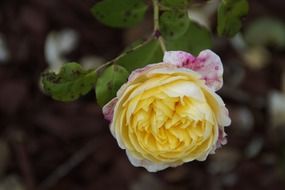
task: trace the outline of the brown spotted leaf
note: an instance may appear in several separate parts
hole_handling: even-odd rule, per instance
[[[96,73],[92,70],[87,71],[82,69],[81,65],[77,63],[68,63],[63,65],[59,73],[50,72],[46,72],[42,74],[41,79],[43,90],[53,98],[53,99],[66,102],[76,100],[81,96],[86,94],[92,89],[95,84],[96,80]]]
[[[147,9],[147,7],[146,3],[142,0],[103,0],[96,4],[92,7],[91,11],[96,18],[102,23],[108,26],[121,28],[134,26],[136,24],[142,20],[144,16]]]
[[[161,15],[160,19],[161,27],[161,32],[164,38],[176,40],[178,38],[186,32],[189,26],[190,22],[187,12],[170,11],[166,11]]]

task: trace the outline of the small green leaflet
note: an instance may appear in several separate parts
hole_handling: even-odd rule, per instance
[[[172,40],[168,40],[166,41],[166,45],[168,50],[177,50],[177,49],[189,52],[194,55],[198,55],[202,50],[206,49],[210,49],[212,46],[212,40],[210,32],[205,28],[191,21],[190,22],[188,29],[183,35],[178,38],[180,39]]]
[[[44,92],[50,95],[53,99],[66,102],[76,100],[81,96],[87,94],[93,87],[96,81],[96,75],[94,71],[87,71],[83,70],[80,64],[76,63],[68,63],[63,65],[59,73],[57,74],[53,72],[46,72],[42,74],[41,79],[42,84]]]
[[[99,77],[97,81],[96,86],[95,92],[96,92],[97,103],[102,107],[107,103],[113,98],[115,97],[118,90],[127,80],[129,73],[124,67],[117,65],[112,65],[103,71],[103,72]]]
[[[138,68],[141,68],[149,64],[161,62],[162,60],[163,54],[159,43],[158,40],[153,40],[151,41],[139,48],[134,51],[128,53],[123,57],[117,61],[117,64],[121,65],[127,69],[130,72]]]
[[[147,9],[147,7],[146,3],[142,0],[103,0],[93,6],[91,10],[93,14],[99,21],[108,26],[113,27],[117,27],[121,28],[134,26],[136,24],[143,20],[144,15]]]
[[[199,54],[200,51],[207,49],[212,47],[212,40],[210,32],[205,28],[190,20],[186,12],[182,13],[182,12],[178,13],[174,11],[167,11],[162,14],[160,19],[162,36],[164,37],[167,49],[168,50],[180,50],[189,52],[195,55]]]
[[[269,46],[275,49],[280,49],[280,50],[285,48],[285,23],[280,20],[276,18],[264,17],[265,18],[260,18],[251,23],[246,29],[244,33],[245,38],[247,42],[251,45],[260,46]]]
[[[222,36],[233,37],[241,28],[242,24],[240,19],[245,16],[247,15],[249,8],[248,1],[246,0],[221,0],[218,10],[218,19],[217,17],[218,22],[217,31],[218,31],[218,35]]]
[[[161,26],[160,24],[162,34],[165,38],[170,39],[174,39],[178,38],[186,32],[189,26],[190,21],[188,17],[187,13],[175,11],[166,11],[161,15],[160,20]]]

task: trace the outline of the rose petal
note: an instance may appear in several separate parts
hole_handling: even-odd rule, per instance
[[[194,62],[196,58],[192,55],[189,53],[182,51],[168,51],[164,53],[163,62],[165,63],[169,63],[175,65],[179,67],[185,67],[190,68],[190,63],[192,67],[191,69],[194,70],[194,66],[199,67],[199,65],[198,65]]]
[[[160,68],[177,68],[171,64],[166,65],[166,64],[162,62],[160,63],[150,64],[142,68],[139,68],[133,71],[132,72],[129,77],[128,80],[130,82],[134,80],[141,75],[143,75],[145,73],[149,72],[150,70],[154,70]]]
[[[210,154],[215,154],[215,151],[220,148],[224,145],[228,144],[227,143],[227,135],[224,131],[224,127],[221,127],[219,128],[218,139],[216,143],[210,152]]]
[[[129,160],[133,166],[138,167],[144,167],[147,171],[151,172],[155,172],[163,170],[169,167],[176,167],[184,163],[171,163],[173,164],[167,163],[155,163],[145,159],[143,160],[139,159],[134,157],[132,153],[131,153],[126,150],[126,154],[127,154]]]
[[[219,148],[223,145],[227,144],[227,137],[226,139],[227,134],[225,133],[223,128],[219,128],[219,133],[218,140],[216,146],[216,148]]]
[[[199,57],[195,57],[189,53],[181,51],[171,51],[165,52],[163,60],[164,63],[168,63],[173,64],[179,67],[189,68],[190,69],[194,71],[199,73],[202,77],[203,80],[205,80],[207,86],[214,90],[214,91],[218,90],[222,87],[223,83],[222,74],[223,76],[223,66],[219,56],[210,50],[204,50],[197,56]]]
[[[138,76],[147,71],[154,65],[152,64],[146,66],[145,67],[136,69],[133,71],[132,72],[128,78],[128,81],[131,81],[137,78]]]
[[[197,161],[205,161],[206,160],[208,156],[211,151],[210,149],[209,151],[208,151],[196,158]]]
[[[217,120],[219,125],[220,126],[224,127],[225,126],[229,126],[231,123],[231,119],[230,119],[228,110],[225,106],[225,104],[221,97],[214,92],[209,89],[206,88],[209,88],[205,86],[203,89],[204,93],[209,105],[210,105],[213,111],[216,115]]]
[[[114,110],[116,104],[118,100],[118,98],[114,98],[105,105],[104,106],[102,110],[104,115],[104,118],[109,121],[111,122],[113,118]]]

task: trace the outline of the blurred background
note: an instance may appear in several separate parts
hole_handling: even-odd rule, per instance
[[[232,125],[226,129],[228,136],[228,144],[211,156],[204,162],[192,162],[176,168],[172,168],[156,173],[148,173],[145,169],[132,167],[123,150],[120,149],[108,130],[108,124],[103,118],[100,108],[96,105],[94,92],[72,103],[63,103],[55,101],[41,92],[39,85],[40,73],[48,68],[56,70],[66,61],[79,61],[85,68],[95,67],[117,56],[131,42],[151,32],[152,28],[151,12],[141,26],[124,30],[108,28],[99,23],[90,13],[90,9],[96,0],[0,0],[0,139],[0,190],[93,190],[97,189],[138,190],[152,189],[161,190],[221,190],[255,190],[285,190],[285,184],[285,11],[284,13],[285,1],[279,0],[250,0],[250,13],[243,21],[244,26],[240,34],[231,39],[213,37],[214,41],[214,49],[222,58],[225,70],[223,89],[218,92],[224,99],[230,111]],[[197,1],[197,5],[189,14],[201,24],[206,24],[200,9],[207,12],[211,10],[199,5],[205,5],[205,1]],[[215,16],[211,16],[208,25],[215,32]],[[206,5],[212,4],[210,0]]]

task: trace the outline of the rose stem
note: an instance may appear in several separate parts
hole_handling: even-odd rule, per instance
[[[160,31],[159,22],[159,5],[158,0],[152,0],[153,4],[154,12],[154,34],[155,38],[157,38],[160,44],[162,51],[164,52],[166,51],[166,47],[164,41],[164,40],[161,35]]]

